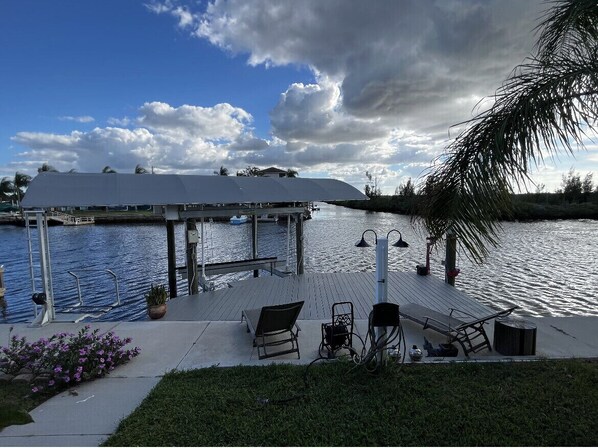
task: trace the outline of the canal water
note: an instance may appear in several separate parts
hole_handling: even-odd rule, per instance
[[[486,263],[478,265],[470,261],[460,249],[457,262],[461,272],[456,279],[456,286],[481,302],[494,308],[519,306],[522,313],[535,316],[598,315],[598,221],[584,220],[564,220],[527,223],[504,223],[500,247],[492,249]],[[167,283],[166,230],[164,225],[148,224],[129,225],[95,225],[75,227],[49,227],[49,236],[55,298],[58,306],[68,306],[77,302],[77,290],[75,278],[68,270],[79,276],[84,305],[104,305],[114,302],[116,295],[114,279],[106,270],[112,270],[117,276],[121,305],[103,316],[101,320],[146,320],[144,294],[152,283]],[[389,247],[389,270],[415,271],[415,265],[425,263],[425,235],[414,229],[408,217],[396,214],[368,212],[320,203],[311,220],[305,221],[305,272],[354,272],[375,270],[375,247],[359,249],[355,245],[365,229],[373,229],[382,236],[392,229],[398,229],[411,247],[404,249]],[[26,229],[10,226],[0,226],[0,263],[5,269],[6,307],[0,318],[0,323],[30,321],[33,313],[26,233]],[[251,225],[232,226],[224,221],[205,224],[206,249],[203,255],[208,263],[251,258]],[[286,218],[278,223],[259,223],[259,257],[275,256],[288,261],[291,269],[295,267],[294,229],[292,225],[288,245]],[[443,279],[444,247],[439,247],[432,255],[431,274]],[[177,266],[185,264],[183,225],[176,225]],[[252,273],[240,273],[211,278],[217,288],[226,287],[228,282],[249,277]],[[179,295],[186,293],[186,280],[179,279]],[[394,231],[390,236],[390,244],[399,236]],[[369,242],[373,244],[373,235],[368,233]]]

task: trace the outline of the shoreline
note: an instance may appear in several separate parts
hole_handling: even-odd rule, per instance
[[[525,222],[571,220],[587,219],[592,220],[598,220],[598,202],[574,203],[564,203],[558,204],[543,202],[534,202],[528,198],[514,196],[511,213],[504,212],[498,221],[511,222]],[[417,198],[404,199],[394,196],[380,196],[371,198],[367,201],[343,201],[329,202],[332,204],[349,208],[374,212],[391,213],[412,216],[417,216],[414,212],[417,208]]]
[[[523,222],[573,220],[585,219],[598,220],[598,203],[591,202],[563,204],[538,203],[515,197],[513,204],[513,210],[511,215],[503,215],[499,221],[512,222]],[[78,217],[93,217],[97,225],[122,224],[156,224],[165,222],[163,217],[148,211],[79,211],[72,214]],[[402,200],[394,196],[372,197],[369,201],[330,201],[329,204],[371,212],[389,213],[413,216],[412,210],[414,203],[413,199],[409,200]],[[24,222],[18,213],[0,213],[0,225],[24,226]],[[60,225],[55,222],[49,225]]]

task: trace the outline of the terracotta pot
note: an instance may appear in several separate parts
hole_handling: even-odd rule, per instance
[[[165,304],[160,305],[149,306],[148,309],[148,314],[151,319],[159,319],[163,317],[166,313],[167,309],[167,305]]]

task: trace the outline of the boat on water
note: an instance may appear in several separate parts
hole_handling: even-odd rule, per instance
[[[250,220],[249,219],[247,215],[237,215],[232,217],[231,217],[229,222],[233,225],[238,225],[246,223]]]

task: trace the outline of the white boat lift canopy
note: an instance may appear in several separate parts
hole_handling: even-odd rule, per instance
[[[351,200],[362,200],[368,198],[353,186],[334,179],[285,178],[228,176],[172,175],[142,174],[98,173],[57,173],[45,172],[38,175],[31,181],[22,203],[23,208],[77,207],[86,206],[183,205],[281,203],[294,203],[320,201]]]
[[[290,215],[295,217],[296,240],[297,274],[303,274],[303,214],[309,203],[314,201],[365,200],[366,196],[354,187],[342,181],[331,179],[218,176],[99,173],[59,173],[45,172],[37,175],[31,182],[21,203],[23,209],[36,210],[58,207],[130,206],[149,205],[154,206],[154,213],[160,214],[165,218],[167,232],[169,289],[172,297],[177,295],[174,221],[186,220],[187,270],[189,294],[197,293],[198,277],[196,244],[201,240],[203,255],[203,218],[221,216],[252,215],[252,235],[253,257],[250,261],[258,260],[257,233],[257,216],[267,213],[287,215],[288,228],[290,232]],[[41,247],[40,254],[43,259],[41,265],[47,267],[43,275],[46,279],[43,283],[46,303],[36,322],[43,325],[53,320],[55,315],[49,254],[49,247]],[[38,228],[43,229],[47,227],[40,214],[36,212]],[[195,226],[195,218],[201,218],[201,238]],[[202,255],[203,279],[205,272],[205,264]]]

